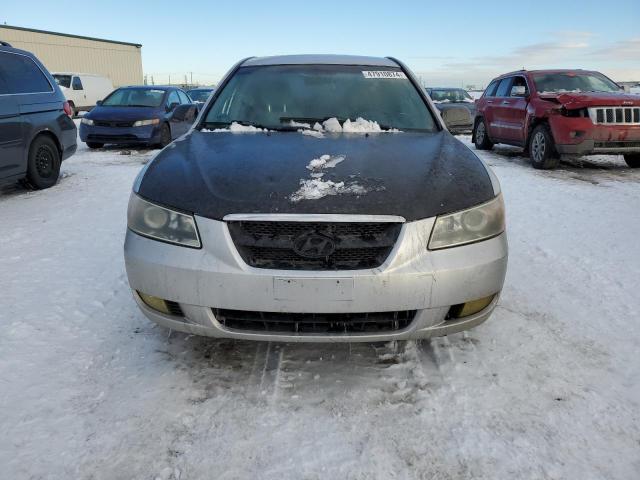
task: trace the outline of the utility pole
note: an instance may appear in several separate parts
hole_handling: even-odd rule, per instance
[[[190,72],[190,83],[192,87],[193,85],[193,72]]]
[[[171,85],[171,81],[170,74],[168,76],[168,84]]]

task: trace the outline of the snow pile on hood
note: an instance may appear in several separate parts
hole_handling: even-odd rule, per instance
[[[346,159],[346,155],[333,155],[325,154],[310,161],[306,168],[311,171],[311,179],[301,179],[299,189],[289,196],[289,200],[294,203],[303,200],[313,200],[322,198],[326,196],[342,194],[361,195],[366,193],[372,189],[361,185],[355,181],[351,181],[347,184],[343,181],[336,182],[331,180],[322,180],[325,173],[323,170],[334,167]],[[384,187],[378,187],[374,190],[379,190],[384,189]]]
[[[269,130],[249,125],[244,125],[234,122],[227,128],[223,128],[211,130],[209,129],[202,129],[201,132],[218,133],[226,132],[239,133],[262,132],[268,132]]]
[[[340,122],[336,118],[332,118],[323,122],[324,128],[328,131],[334,132],[355,133],[380,133],[384,132],[395,133],[401,132],[397,129],[390,129],[386,130],[382,129],[376,121],[367,120],[359,116],[354,122],[347,118],[340,129]]]
[[[337,118],[333,117],[326,120],[321,124],[317,122],[312,126],[308,123],[302,123],[291,120],[288,125],[292,127],[299,128],[298,132],[304,135],[312,136],[318,138],[324,138],[324,133],[400,133],[399,129],[382,129],[377,122],[364,119],[359,116],[354,122],[347,118],[342,125]],[[203,128],[200,132],[219,133],[225,132],[240,133],[270,132],[270,130],[249,125],[243,125],[234,121],[228,128],[208,129]]]
[[[365,193],[369,190],[355,182],[345,186],[345,182],[334,182],[330,180],[325,181],[319,178],[307,180],[300,180],[301,187],[288,198],[294,203],[302,200],[313,200],[322,198],[330,195],[347,194],[360,195]]]
[[[324,137],[324,133],[398,133],[401,131],[395,128],[386,130],[381,128],[379,124],[375,121],[367,120],[359,116],[354,122],[348,119],[341,124],[337,118],[333,117],[326,120],[321,124],[316,122],[312,129],[304,130],[299,130],[301,133],[319,138]],[[307,124],[306,128],[310,128]]]

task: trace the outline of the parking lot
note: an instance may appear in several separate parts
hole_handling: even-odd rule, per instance
[[[499,177],[506,202],[510,250],[509,269],[499,306],[488,322],[469,332],[405,345],[256,343],[218,340],[171,332],[149,322],[140,313],[129,292],[122,255],[128,197],[135,175],[156,151],[109,148],[92,151],[80,142],[78,153],[63,164],[59,185],[43,191],[28,191],[14,184],[0,190],[0,306],[0,432],[0,469],[4,478],[320,479],[459,478],[634,478],[640,469],[640,373],[638,367],[640,297],[637,292],[640,275],[640,172],[627,169],[621,157],[603,156],[572,160],[551,171],[534,170],[515,148],[497,146],[492,152],[478,152]]]

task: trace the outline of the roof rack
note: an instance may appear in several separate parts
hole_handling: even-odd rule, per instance
[[[3,46],[8,47],[12,47],[12,45],[7,42],[0,40],[0,45]]]

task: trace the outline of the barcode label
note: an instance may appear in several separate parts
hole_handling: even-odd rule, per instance
[[[362,71],[364,77],[370,79],[407,79],[406,75],[402,72],[396,71]]]

